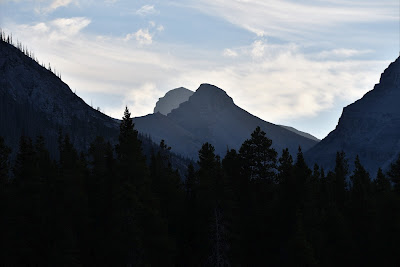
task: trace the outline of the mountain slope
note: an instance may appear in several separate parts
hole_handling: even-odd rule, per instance
[[[189,97],[193,95],[194,92],[190,90],[183,87],[181,87],[168,91],[163,98],[159,98],[154,109],[154,113],[158,112],[164,115],[165,115],[169,114],[172,110],[178,108],[181,103],[186,102],[189,98]]]
[[[50,71],[40,65],[13,46],[4,42],[0,42],[0,135],[4,136],[7,142],[12,148],[17,148],[20,135],[27,135],[33,138],[38,135],[43,135],[47,142],[50,152],[54,155],[57,149],[57,141],[59,129],[70,135],[73,143],[80,150],[87,149],[90,142],[98,135],[102,135],[107,139],[115,138],[118,133],[118,121],[111,118],[91,108],[80,98],[71,91],[68,85]]]
[[[173,110],[166,116],[159,114],[151,114],[134,120],[139,131],[150,134],[155,141],[162,137],[173,147],[176,152],[189,157],[196,158],[198,150],[204,142],[209,142],[214,145],[217,153],[223,156],[228,148],[238,149],[243,142],[250,137],[251,134],[257,126],[261,127],[273,141],[273,146],[279,153],[284,148],[288,147],[292,153],[296,153],[299,145],[303,148],[304,151],[310,148],[317,143],[316,141],[306,138],[284,128],[262,120],[235,105],[232,99],[221,89],[215,86],[208,84],[202,84],[192,96],[185,102],[181,103],[179,107]]]
[[[294,128],[289,126],[279,125],[280,126],[295,133],[307,138],[308,138],[317,142],[318,142],[320,141],[321,140],[312,135],[308,133],[301,131],[298,130]]]
[[[59,129],[65,134],[69,134],[71,141],[79,151],[87,151],[90,144],[98,135],[102,136],[113,144],[117,143],[119,131],[119,120],[114,119],[90,107],[80,98],[72,92],[68,85],[50,71],[43,67],[10,44],[0,41],[0,136],[4,137],[7,145],[12,148],[14,157],[18,149],[20,135],[28,136],[34,139],[41,134],[45,139],[46,145],[53,158],[58,158],[58,143]],[[141,136],[144,152],[149,160],[152,151],[157,151],[158,145]],[[184,173],[188,162],[175,155],[171,154],[171,160],[174,167]]]
[[[310,163],[316,162],[327,168],[331,168],[335,158],[336,151],[343,150],[352,164],[356,155],[359,155],[362,164],[375,176],[378,167],[387,168],[400,151],[400,57],[395,62],[391,63],[381,76],[379,84],[375,85],[374,89],[365,94],[361,99],[343,109],[343,112],[335,129],[331,133],[312,149],[305,154]]]

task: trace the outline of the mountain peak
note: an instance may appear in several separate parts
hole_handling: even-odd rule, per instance
[[[222,108],[228,105],[230,105],[234,103],[232,98],[223,90],[217,86],[205,83],[202,83],[190,99],[190,101],[191,101],[204,104],[206,103],[210,106],[212,106]]]
[[[188,89],[183,87],[178,87],[180,88],[173,89],[167,92],[164,97],[159,98],[154,109],[154,113],[158,112],[164,115],[165,115],[169,114],[172,110],[178,108],[181,103],[186,102],[189,98],[189,97],[193,95],[194,92]]]
[[[400,57],[398,57],[395,61],[390,64],[381,75],[380,82],[378,85],[378,89],[380,87],[395,89],[393,88],[399,88],[400,86]]]

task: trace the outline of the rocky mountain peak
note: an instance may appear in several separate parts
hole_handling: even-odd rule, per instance
[[[386,70],[382,73],[379,84],[386,88],[387,88],[387,85],[393,85],[389,87],[392,88],[400,88],[400,57],[398,57],[395,61],[390,64]]]
[[[189,101],[196,105],[202,105],[202,106],[206,105],[209,109],[214,110],[218,110],[226,108],[224,107],[230,106],[234,104],[233,99],[223,90],[216,86],[209,84],[204,84],[199,85],[201,86],[196,90],[196,92],[190,97]]]
[[[178,87],[180,88],[173,89],[167,92],[164,97],[159,98],[154,109],[154,113],[158,112],[164,115],[165,115],[169,114],[172,110],[178,108],[181,103],[186,102],[189,98],[189,97],[193,95],[194,92],[190,90],[183,87]]]

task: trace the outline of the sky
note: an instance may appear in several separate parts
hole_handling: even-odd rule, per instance
[[[393,0],[180,0],[170,1],[162,0],[0,0],[0,27],[29,48],[40,61],[61,73],[62,79],[73,91],[90,105],[115,118],[121,118],[126,104],[134,117],[152,113],[157,100],[170,90],[182,86],[194,91],[203,83],[213,84],[225,90],[237,105],[264,120],[277,124],[288,125],[322,138],[335,128],[343,108],[360,98],[374,87],[384,69],[399,56],[399,0]]]

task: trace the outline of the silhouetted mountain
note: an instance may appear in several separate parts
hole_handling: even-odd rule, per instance
[[[116,138],[118,133],[118,121],[113,119],[90,107],[80,98],[72,92],[68,85],[50,71],[40,65],[13,46],[4,42],[0,42],[0,127],[1,131],[0,135],[4,136],[7,142],[12,148],[17,148],[20,135],[26,135],[34,138],[38,135],[43,135],[47,142],[50,152],[54,155],[57,148],[57,139],[60,128],[64,134],[69,134],[73,143],[78,150],[87,149],[89,144],[97,135],[101,135],[108,139]]]
[[[172,111],[174,109],[178,108],[181,103],[186,102],[189,98],[189,97],[193,95],[194,92],[190,90],[183,87],[181,87],[168,91],[163,98],[159,98],[154,109],[154,113],[158,112],[164,115],[166,115]]]
[[[280,126],[284,128],[293,132],[302,136],[318,142],[321,140],[312,135],[308,133],[301,131],[298,130],[294,128],[289,126],[279,125]]]
[[[330,134],[314,147],[306,153],[309,163],[317,162],[326,168],[331,168],[335,158],[336,151],[341,150],[345,152],[350,163],[354,162],[354,158],[358,155],[362,164],[375,176],[378,167],[387,168],[400,151],[400,59],[398,58],[395,62],[391,63],[381,76],[379,83],[374,86],[374,89],[365,94],[362,98],[344,108],[342,115],[335,129]]]
[[[257,126],[261,127],[273,141],[273,146],[279,153],[284,148],[288,147],[292,153],[296,153],[299,145],[306,151],[318,142],[304,137],[277,125],[262,120],[235,105],[231,97],[228,96],[225,91],[215,86],[208,84],[202,84],[192,96],[187,101],[180,104],[178,108],[174,109],[166,116],[159,113],[136,118],[134,120],[139,131],[150,135],[156,141],[163,139],[169,144],[180,154],[194,158],[197,158],[198,151],[203,143],[208,142],[214,145],[217,153],[223,156],[228,148],[238,149],[243,142],[250,137],[251,134]]]
[[[74,146],[80,151],[86,151],[96,136],[102,136],[107,140],[115,144],[118,137],[120,121],[112,118],[94,109],[88,105],[69,88],[62,80],[49,70],[43,67],[15,47],[5,42],[0,41],[0,136],[4,137],[6,142],[13,150],[13,155],[17,152],[20,135],[30,136],[34,140],[39,134],[45,138],[47,147],[54,158],[58,157],[58,142],[59,130],[69,135]],[[141,136],[144,151],[149,159],[152,150],[157,150],[159,146],[144,136]],[[187,167],[179,157],[174,156],[171,160],[174,167],[179,167],[181,171]]]

